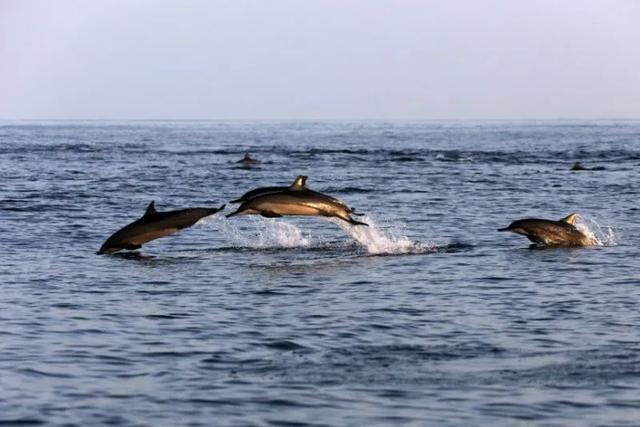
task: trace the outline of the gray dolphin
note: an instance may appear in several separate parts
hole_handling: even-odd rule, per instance
[[[223,209],[225,205],[223,205],[219,208],[193,208],[163,212],[156,212],[154,201],[151,201],[146,210],[145,214],[139,219],[127,225],[110,236],[101,247],[97,254],[111,253],[124,249],[131,250],[139,249],[144,244],[148,242],[174,233],[181,229],[189,227],[193,225],[199,220],[207,216],[214,214]]]
[[[253,198],[267,194],[275,193],[283,191],[288,189],[292,187],[300,188],[304,188],[306,184],[307,176],[299,175],[295,180],[291,186],[275,186],[263,187],[252,190],[246,193],[239,198],[235,200],[231,201],[231,203],[242,203],[247,201]]]
[[[500,231],[508,231],[526,236],[530,241],[542,246],[562,246],[569,247],[590,246],[597,245],[598,242],[592,237],[588,236],[576,228],[574,224],[577,217],[577,213],[573,213],[558,221],[531,218],[514,221],[507,227],[497,230]]]
[[[603,166],[599,166],[588,168],[590,167],[585,167],[581,162],[577,161],[576,161],[570,170],[573,171],[602,171],[607,169]]]
[[[258,160],[253,158],[248,154],[250,153],[245,153],[245,154],[244,158],[236,162],[246,166],[261,164],[261,161]]]
[[[355,220],[349,215],[354,211],[341,201],[333,197],[305,188],[306,177],[300,175],[292,185],[282,190],[259,192],[264,189],[253,190],[256,195],[243,201],[237,211],[227,215],[229,217],[240,215],[261,215],[265,217],[280,217],[288,215],[336,217],[355,225],[369,225]],[[239,201],[243,199],[252,192],[248,192]]]

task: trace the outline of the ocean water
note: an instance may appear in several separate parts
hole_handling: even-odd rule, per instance
[[[640,238],[640,121],[335,122],[4,122],[0,123],[0,425],[306,426],[421,425],[640,425],[640,272],[638,266]],[[261,185],[287,185],[299,174],[308,175],[308,187],[339,197],[362,213],[370,228],[352,227],[319,218],[210,217],[176,235],[151,242],[137,252],[98,257],[95,252],[111,233],[142,215],[151,199],[159,211],[201,206],[217,206]],[[525,237],[495,231],[523,217],[559,218],[578,211],[583,226],[603,243],[592,248],[531,250]],[[244,169],[236,163],[247,151],[264,163]],[[576,160],[605,170],[570,172]]]

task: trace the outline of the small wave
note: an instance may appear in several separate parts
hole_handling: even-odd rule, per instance
[[[596,241],[598,246],[615,246],[619,243],[620,237],[616,233],[611,226],[607,225],[601,224],[594,218],[579,215],[575,226],[583,233]]]
[[[375,192],[373,191],[375,190],[356,187],[329,187],[321,190],[321,192],[330,194],[335,193],[344,194],[367,193]]]
[[[385,230],[381,230],[372,218],[368,216],[364,216],[362,220],[370,226],[354,226],[346,224],[343,220],[331,219],[329,220],[337,224],[358,243],[365,247],[368,253],[373,255],[404,254],[422,254],[436,251],[437,247],[430,243],[423,243],[414,241],[405,236],[401,229],[397,228],[392,228]]]

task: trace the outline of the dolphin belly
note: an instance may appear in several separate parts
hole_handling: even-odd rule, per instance
[[[301,203],[278,202],[266,201],[265,202],[257,203],[251,207],[258,212],[269,212],[281,215],[312,216],[323,215],[318,208]]]
[[[142,245],[150,241],[163,237],[176,233],[180,228],[164,228],[157,230],[150,231],[140,234],[138,234],[128,240],[132,245]]]

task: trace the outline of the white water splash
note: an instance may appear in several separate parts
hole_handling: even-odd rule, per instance
[[[366,223],[370,226],[355,226],[348,224],[341,220],[331,218],[330,221],[337,224],[358,243],[365,247],[368,253],[377,255],[386,254],[420,254],[434,250],[436,246],[426,243],[414,242],[406,236],[401,228],[397,227],[384,230],[380,229],[373,219],[365,215],[361,221]]]
[[[224,235],[237,245],[254,248],[283,247],[285,248],[309,246],[311,243],[309,238],[304,236],[301,229],[293,224],[268,218],[256,217],[249,217],[244,219],[243,223],[246,227],[247,223],[252,227],[249,229],[240,228],[238,220],[229,220],[220,214],[206,218],[205,223],[213,225]]]
[[[596,221],[596,219],[589,217],[585,217],[581,215],[578,215],[577,220],[575,224],[576,228],[589,237],[594,239],[597,242],[598,246],[614,246],[618,244],[619,240],[619,236],[614,231],[612,227],[607,225],[602,225]]]

